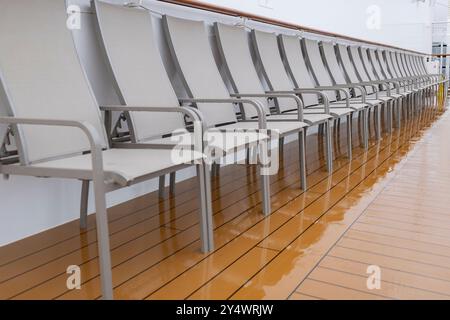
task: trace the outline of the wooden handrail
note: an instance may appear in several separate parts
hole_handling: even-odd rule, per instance
[[[380,46],[397,50],[401,50],[422,55],[430,55],[425,53],[384,44],[372,41],[356,38],[335,33],[320,30],[278,20],[233,9],[214,5],[195,0],[158,0],[164,2],[179,5],[193,8],[236,17],[243,17],[255,21],[270,24],[277,26],[316,34],[344,39],[346,40],[364,43],[371,45]]]

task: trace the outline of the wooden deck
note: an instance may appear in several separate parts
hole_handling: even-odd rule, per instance
[[[213,201],[216,251],[208,255],[199,253],[196,181],[190,180],[177,184],[176,194],[161,201],[154,193],[109,209],[114,286],[116,299],[450,299],[450,217],[448,191],[450,187],[450,117],[446,114],[437,119],[425,115],[420,120],[405,122],[401,130],[385,135],[379,144],[372,141],[368,152],[355,146],[353,160],[349,162],[345,155],[345,134],[340,138],[333,176],[327,173],[317,136],[308,136],[308,181],[310,188],[305,194],[299,187],[298,157],[295,143],[286,146],[282,167],[278,175],[271,178],[273,214],[266,219],[261,215],[258,176],[251,167],[231,166],[222,169],[220,176],[213,181]],[[0,248],[0,299],[98,299],[100,295],[94,218],[90,215],[88,231],[80,232],[77,221]],[[82,273],[82,290],[68,291],[66,270],[69,265],[80,265]],[[367,289],[367,267],[373,265],[381,268],[381,288],[372,290]]]

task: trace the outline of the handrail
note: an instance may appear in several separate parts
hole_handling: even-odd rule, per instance
[[[335,33],[320,30],[296,24],[286,22],[279,20],[257,15],[242,11],[224,7],[210,4],[195,0],[159,0],[159,1],[193,8],[236,17],[243,17],[255,21],[270,24],[281,27],[292,29],[299,31],[307,32],[331,37],[335,37],[351,41],[366,43],[370,45],[381,46],[397,50],[401,50],[417,54],[429,56],[429,54],[385,44],[343,35]]]

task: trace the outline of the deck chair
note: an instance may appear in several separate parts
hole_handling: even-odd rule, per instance
[[[368,84],[367,88],[373,88],[374,93],[376,99],[382,101],[381,105],[385,107],[385,109],[389,115],[392,109],[392,105],[393,97],[387,95],[387,92],[391,93],[389,85],[385,82],[381,81],[377,81],[374,76],[371,68],[366,68],[361,55],[360,47],[356,46],[349,46],[348,51],[350,58],[353,63],[356,72],[362,82]],[[382,111],[381,107],[380,107],[376,113],[376,118],[377,128],[381,128],[381,117]],[[380,138],[381,134],[381,130],[377,130],[377,137]],[[384,92],[380,91],[380,86],[383,87]]]
[[[409,89],[411,99],[410,104],[409,112],[411,115],[414,114],[414,110],[417,108],[420,103],[418,100],[420,93],[419,83],[420,79],[418,78],[410,77],[406,72],[404,68],[399,55],[398,52],[390,51],[386,51],[388,65],[389,67],[389,61],[391,62],[392,68],[400,79],[407,81],[409,84],[408,91]]]
[[[343,44],[337,44],[335,49],[337,57],[345,76],[348,82],[352,84],[356,84],[363,87],[365,94],[363,97],[365,103],[369,104],[373,107],[376,123],[377,140],[381,138],[381,121],[380,123],[381,106],[387,101],[383,98],[380,98],[378,94],[378,83],[373,83],[368,79],[367,74],[363,79],[359,74],[358,70],[349,52],[349,48]],[[356,90],[354,93],[356,97],[353,99],[361,99],[360,92]],[[359,62],[358,67],[363,69],[363,67],[360,60],[356,60]]]
[[[416,76],[425,78],[429,78],[430,84],[443,84],[447,89],[448,87],[449,79],[441,74],[429,74],[427,70],[426,69],[424,57],[419,56],[417,55],[415,56],[411,55],[411,64],[415,67],[416,71],[417,71]]]
[[[326,63],[323,48],[323,43],[315,40],[303,38],[301,42],[303,47],[305,61],[310,71],[311,76],[320,87],[324,87],[328,86],[337,88],[338,89],[328,93],[329,97],[334,105],[344,104],[349,105],[356,111],[360,111],[372,105],[365,103],[356,99],[352,99],[349,88],[350,86],[343,86],[346,84],[337,85],[337,80],[335,80]]]
[[[279,47],[277,35],[252,29],[251,34],[251,43],[256,57],[257,65],[261,71],[265,81],[272,92],[277,92],[294,93],[301,96],[302,89],[311,91],[316,90],[317,93],[322,92],[329,98],[328,93],[333,91],[328,88],[321,91],[313,86],[305,88],[298,88],[290,79],[283,62]],[[329,113],[336,119],[343,117],[351,118],[354,109],[346,105],[337,105],[329,104]],[[315,114],[319,112],[325,113],[325,106],[318,103],[314,105],[310,105],[306,106],[304,102],[304,119],[308,119],[309,114]],[[296,112],[292,105],[287,102],[278,105],[278,112],[281,114],[290,114]],[[352,155],[352,140],[351,131],[348,130],[348,155],[350,159]]]
[[[414,83],[413,79],[406,78],[402,75],[398,66],[395,62],[394,53],[386,49],[383,53],[384,60],[386,63],[387,68],[392,76],[392,78],[397,80],[401,80],[403,85],[403,92],[407,94],[407,95],[411,95],[415,93],[413,89]]]
[[[374,49],[367,49],[368,59],[368,63],[373,67],[373,71],[376,78],[381,81],[385,81],[389,85],[390,91],[390,95],[396,99],[393,107],[397,110],[396,115],[396,124],[397,128],[401,128],[401,116],[403,108],[404,102],[407,96],[405,93],[400,93],[400,82],[396,80],[390,78],[389,74],[385,68],[383,64],[381,64],[378,58],[377,51]],[[392,113],[390,111],[388,120],[389,122],[389,128],[391,129],[393,125]]]
[[[225,82],[220,73],[212,51],[205,25],[202,21],[196,21],[177,18],[165,15],[163,19],[163,27],[171,53],[181,79],[188,93],[191,98],[202,97],[213,97],[221,99],[251,98],[263,106],[267,121],[267,128],[275,132],[282,138],[296,133],[299,137],[300,168],[301,188],[306,191],[305,144],[304,128],[308,126],[303,120],[303,108],[301,100],[295,94],[268,94],[263,91],[254,89],[255,84],[250,77],[242,80],[245,88],[237,94],[230,94]],[[230,104],[224,106],[214,114],[218,119],[215,126],[226,129],[253,129],[258,127],[255,121],[258,116],[254,109],[246,105],[240,106],[241,118],[239,122],[236,116],[234,107]],[[267,101],[269,97],[286,99],[294,101],[298,114],[283,118],[270,115]],[[246,56],[240,56],[241,68],[249,69]],[[238,40],[234,40],[235,49],[241,48],[241,44]],[[228,118],[224,118],[224,114],[229,114]],[[216,29],[219,24],[215,23]],[[199,108],[203,104],[198,104]]]
[[[348,139],[351,139],[352,125],[353,114],[356,112],[363,113],[363,116],[366,120],[365,113],[369,105],[360,101],[352,100],[350,90],[346,87],[337,85],[326,67],[322,58],[322,54],[319,47],[319,42],[315,40],[303,38],[301,41],[302,53],[306,64],[312,79],[316,84],[317,88],[330,88],[335,90],[327,92],[328,96],[331,102],[331,106],[335,108],[350,108],[354,111],[347,115],[347,131]],[[368,140],[368,135],[364,130],[363,135],[363,141]],[[337,119],[339,126],[340,124],[340,119]],[[348,150],[351,157],[351,149]]]
[[[0,117],[0,123],[10,125],[13,129],[21,163],[0,166],[0,173],[6,176],[13,175],[54,178],[76,179],[82,181],[83,189],[87,189],[89,181],[93,182],[95,201],[98,249],[102,295],[104,299],[113,299],[113,291],[107,211],[105,196],[108,192],[129,186],[182,168],[197,165],[200,190],[201,237],[202,251],[210,251],[212,232],[206,194],[208,180],[205,176],[201,146],[197,145],[194,151],[174,155],[171,149],[160,149],[144,146],[140,148],[110,148],[107,133],[103,123],[100,110],[77,54],[71,32],[66,26],[66,8],[64,0],[42,0],[37,1],[2,1],[0,13],[0,92],[7,103],[9,117]],[[167,104],[156,107],[135,107],[113,106],[103,108],[103,110],[123,110],[138,116],[152,114],[159,122],[154,122],[151,117],[142,129],[153,126],[155,130],[162,129],[175,129],[182,124],[181,117],[173,117],[180,114],[194,119],[196,135],[201,135],[203,128],[198,111]],[[86,211],[81,212],[81,224],[85,226]],[[86,198],[81,201],[86,205]]]
[[[417,56],[410,54],[407,58],[408,63],[414,76],[419,77],[424,77],[429,79],[429,85],[437,85],[435,86],[443,85],[443,92],[446,93],[448,90],[449,83],[449,79],[440,74],[428,74],[424,67],[423,71],[421,71],[419,60],[424,64],[424,59],[419,56]],[[443,102],[446,106],[447,95],[448,94],[443,94]]]
[[[388,132],[392,132],[393,122],[393,110],[396,109],[399,111],[401,109],[400,104],[400,100],[404,97],[399,94],[394,92],[395,83],[384,78],[380,75],[378,75],[378,69],[372,63],[370,57],[370,53],[368,48],[360,47],[359,50],[361,61],[366,72],[371,82],[374,83],[379,84],[379,96],[392,99],[387,102],[386,110],[388,126],[387,124]]]
[[[351,101],[356,102],[360,101],[361,103],[366,102],[369,110],[365,109],[361,111],[363,114],[363,123],[362,127],[363,133],[363,145],[367,150],[369,137],[368,128],[368,123],[369,119],[368,114],[370,110],[374,108],[377,104],[367,100],[367,95],[363,84],[357,83],[352,83],[345,73],[338,60],[337,49],[333,43],[329,42],[321,42],[321,49],[323,56],[324,62],[336,86],[339,86],[346,89],[350,94],[351,90],[353,97]],[[356,73],[353,77],[356,78]]]
[[[378,64],[379,64],[382,72],[385,78],[392,82],[397,84],[397,92],[395,92],[404,96],[404,98],[408,98],[413,92],[409,90],[410,82],[398,77],[393,69],[391,65],[390,59],[387,59],[387,55],[385,51],[378,48],[375,52]]]
[[[417,76],[413,73],[411,67],[410,67],[406,58],[406,54],[404,53],[396,52],[397,62],[402,70],[403,74],[406,78],[414,79],[415,83],[415,89],[417,93],[417,100],[416,110],[420,111],[424,108],[433,106],[434,95],[436,96],[438,86],[433,84],[430,78]]]
[[[99,39],[103,46],[106,59],[115,82],[119,97],[125,105],[178,105],[183,101],[179,101],[173,88],[163,64],[156,42],[150,13],[143,7],[129,8],[99,1],[95,1]],[[212,157],[208,162],[210,163],[219,158],[251,146],[257,147],[258,143],[267,141],[266,136],[255,131],[231,131],[219,130],[213,126],[223,121],[228,122],[234,119],[234,114],[222,108],[218,101],[214,104],[200,105],[199,109],[209,127],[204,136],[205,148],[211,148],[221,152],[204,152]],[[185,143],[192,141],[192,133],[185,132],[175,136],[163,137],[161,128],[155,132],[155,127],[148,125],[156,122],[150,118],[137,118],[125,116],[132,132],[132,142],[168,146],[175,140],[179,140]],[[270,213],[270,199],[263,195],[263,201],[268,201],[262,206],[265,214]],[[129,51],[137,53],[138,59],[129,59]],[[221,102],[229,105],[237,99],[227,99]],[[146,129],[150,131],[144,135],[141,131]],[[125,23],[117,24],[118,19]],[[136,130],[137,126],[142,130]],[[173,175],[170,182],[173,183]],[[268,194],[271,190],[265,190]],[[133,37],[128,36],[132,33]]]

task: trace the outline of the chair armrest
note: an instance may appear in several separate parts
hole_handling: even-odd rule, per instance
[[[283,98],[292,99],[297,103],[298,119],[299,121],[303,121],[303,103],[301,100],[295,93],[291,92],[284,92],[284,93],[273,91],[267,91],[264,93],[258,93],[254,94],[250,93],[243,93],[231,94],[232,97],[245,98],[245,97],[262,98]]]
[[[323,99],[324,105],[325,113],[328,114],[330,113],[329,106],[330,105],[329,101],[328,96],[321,91],[321,90],[317,90],[316,88],[304,88],[300,89],[295,89],[293,92],[295,92],[296,94],[300,94],[305,93],[314,94],[322,98]],[[272,91],[271,94],[275,94],[292,93],[292,92],[293,91]],[[325,90],[323,90],[323,91],[327,91]]]
[[[0,123],[4,124],[21,125],[51,126],[56,127],[71,127],[80,129],[85,134],[89,141],[92,158],[93,180],[100,179],[104,180],[103,160],[102,149],[103,151],[102,140],[94,126],[87,122],[58,119],[43,119],[27,118],[5,117],[0,117]],[[0,166],[0,173],[1,171],[1,164]]]
[[[362,103],[365,103],[367,94],[365,89],[364,88],[361,84],[349,83],[351,84],[344,84],[334,85],[330,87],[319,87],[322,88],[333,88],[335,87],[340,88],[355,89],[361,92]]]
[[[266,112],[265,114],[264,108],[259,102],[249,99],[228,98],[224,99],[196,98],[179,98],[180,103],[224,103],[222,104],[229,103],[241,103],[248,104],[255,108],[258,116],[258,121],[259,129],[267,129]]]
[[[332,86],[322,86],[316,87],[317,90],[334,91],[336,91],[343,92],[345,96],[346,106],[348,108],[350,108],[350,96],[348,91],[344,89],[347,89],[347,87],[345,87],[338,85],[334,85]]]
[[[190,107],[154,107],[134,106],[112,105],[106,106],[100,106],[100,110],[108,112],[114,111],[131,112],[160,112],[177,113],[181,113],[193,119],[194,129],[194,133],[196,150],[203,150],[203,135],[207,130],[206,122],[200,111]]]

